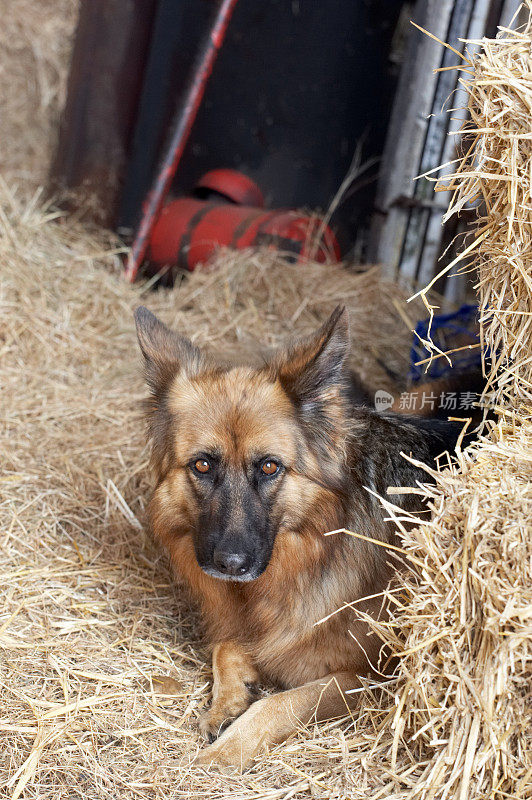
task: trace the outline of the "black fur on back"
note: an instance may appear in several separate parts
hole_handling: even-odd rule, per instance
[[[353,445],[352,462],[355,466],[356,480],[379,495],[385,497],[388,487],[412,487],[419,483],[429,483],[433,481],[427,471],[411,463],[405,456],[410,457],[430,467],[436,466],[435,458],[447,451],[452,454],[463,427],[462,423],[400,415],[390,413],[382,414],[362,406],[352,406],[353,432]],[[406,493],[393,496],[392,501],[410,511],[420,507],[419,496]]]

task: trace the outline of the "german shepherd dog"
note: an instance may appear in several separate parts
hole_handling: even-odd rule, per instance
[[[426,463],[454,445],[462,426],[448,422],[380,414],[357,403],[346,362],[349,346],[347,311],[339,306],[315,335],[296,341],[257,367],[220,367],[187,339],[171,331],[142,306],[134,314],[151,396],[148,410],[155,488],[148,508],[152,534],[167,552],[173,568],[199,602],[212,650],[213,685],[211,705],[199,724],[210,743],[197,761],[247,767],[260,749],[282,741],[311,720],[342,716],[353,703],[360,676],[381,670],[379,640],[363,617],[384,615],[382,593],[397,569],[386,545],[394,542],[395,532],[376,495],[385,495],[389,486],[411,486],[428,475],[403,457],[404,452]],[[284,690],[254,701],[254,688],[261,681]],[[410,511],[416,508],[415,494],[393,496],[393,502]],[[324,533],[344,528],[358,535]]]

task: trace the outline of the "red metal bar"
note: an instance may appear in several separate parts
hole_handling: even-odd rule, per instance
[[[201,48],[198,63],[193,75],[185,101],[172,126],[172,134],[157,177],[147,198],[145,210],[127,262],[125,276],[130,283],[134,281],[146,252],[150,235],[161,209],[181,159],[204,95],[207,82],[210,76],[217,56],[226,34],[228,25],[238,0],[221,0],[213,25]]]

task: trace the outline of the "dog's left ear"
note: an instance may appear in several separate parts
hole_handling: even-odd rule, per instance
[[[279,355],[274,363],[277,376],[285,390],[303,411],[310,411],[321,406],[324,402],[338,398],[339,389],[344,383],[343,367],[349,348],[349,329],[347,312],[344,306],[337,306],[330,317],[316,333],[296,343]]]
[[[139,344],[145,360],[147,382],[155,393],[165,387],[174,376],[180,372],[184,372],[189,377],[193,377],[199,373],[204,366],[204,359],[200,350],[189,340],[171,330],[165,325],[151,312],[146,308],[140,305],[135,311],[135,320]]]

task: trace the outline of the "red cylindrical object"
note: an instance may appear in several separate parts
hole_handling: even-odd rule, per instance
[[[311,257],[321,263],[338,261],[341,256],[339,245],[329,226],[322,227],[322,219],[315,217],[308,217],[299,212],[288,210],[267,211],[260,208],[223,203],[207,202],[189,198],[181,198],[170,203],[162,211],[152,232],[147,255],[152,267],[174,266],[192,271],[198,264],[206,262],[217,248],[224,246],[239,248],[264,245],[286,252],[293,253],[296,261]],[[319,243],[315,238],[321,233]]]
[[[215,193],[233,203],[260,208],[264,208],[264,197],[258,185],[246,175],[236,170],[227,168],[212,169],[203,175],[194,188],[195,196],[202,199],[207,199],[210,194]]]

